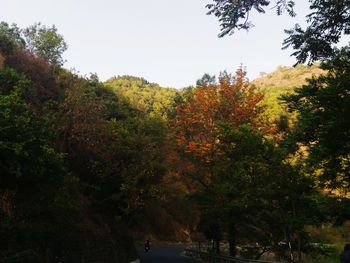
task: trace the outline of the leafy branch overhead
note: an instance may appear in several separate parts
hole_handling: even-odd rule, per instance
[[[209,4],[206,6],[209,10],[208,15],[214,15],[219,18],[219,20],[221,27],[221,31],[218,37],[222,37],[229,34],[229,35],[233,34],[235,29],[243,29],[247,30],[254,26],[252,22],[249,19],[250,14],[252,11],[256,11],[259,13],[265,13],[266,8],[272,5],[276,10],[278,15],[282,15],[283,11],[287,11],[290,16],[295,16],[294,7],[295,3],[291,0],[278,0],[271,4],[271,2],[266,0],[242,0],[244,1],[236,0],[213,0],[214,4]]]
[[[331,0],[310,0],[310,13],[306,18],[307,26],[304,30],[300,25],[296,24],[294,28],[285,31],[289,36],[283,41],[283,48],[293,47],[294,51],[291,55],[295,56],[300,63],[311,62],[328,58],[333,54],[333,45],[339,42],[342,36],[350,34],[350,0],[341,0],[337,1]],[[209,15],[215,15],[219,20],[221,27],[220,37],[233,34],[235,30],[250,29],[253,25],[249,18],[251,12],[255,11],[259,13],[264,13],[268,7],[275,8],[278,16],[285,11],[291,16],[296,16],[294,9],[295,1],[291,0],[280,0],[276,1],[256,0],[245,1],[233,0],[213,0],[214,3],[207,5]]]

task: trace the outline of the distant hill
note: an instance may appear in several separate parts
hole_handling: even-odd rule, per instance
[[[318,75],[322,74],[323,70],[321,70],[317,64],[312,66],[298,65],[295,67],[289,67],[281,66],[271,73],[265,74],[251,82],[259,90],[265,94],[262,104],[267,107],[265,112],[265,116],[271,121],[276,120],[279,116],[284,115],[288,115],[285,106],[282,105],[279,99],[280,95],[292,92],[296,87],[300,87],[305,84],[306,84],[306,80]]]
[[[157,84],[148,82],[148,81],[142,78],[131,76],[118,76],[110,79],[105,82],[105,85],[113,89],[113,91],[122,96],[128,99],[132,106],[141,111],[145,112],[151,116],[159,116],[166,119],[170,111],[175,107],[174,100],[178,93],[176,89],[172,88],[161,87]]]

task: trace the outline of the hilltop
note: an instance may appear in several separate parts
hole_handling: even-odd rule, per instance
[[[295,88],[300,87],[305,84],[306,84],[307,80],[315,76],[319,76],[324,71],[320,69],[318,64],[316,64],[311,66],[299,65],[295,67],[280,66],[274,71],[268,74],[264,74],[260,77],[256,79],[251,82],[258,90],[262,92],[265,96],[262,102],[262,105],[266,106],[265,116],[267,116],[270,121],[275,121],[279,116],[284,115],[288,115],[285,106],[281,104],[279,97],[283,94],[293,92]]]
[[[153,117],[157,116],[159,117],[166,118],[170,111],[174,106],[174,99],[178,92],[175,88],[162,87],[155,83],[149,82],[143,78],[131,76],[118,76],[110,79],[105,82],[105,86],[110,88],[118,95],[123,97],[127,99],[132,106],[137,109],[148,114]]]

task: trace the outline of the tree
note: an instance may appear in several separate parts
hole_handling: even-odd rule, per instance
[[[63,155],[59,153],[52,147],[51,142],[52,135],[45,114],[38,114],[25,100],[32,87],[32,83],[11,69],[5,68],[0,71],[0,206],[0,241],[3,255],[20,251],[30,248],[38,252],[43,252],[45,242],[45,249],[52,249],[56,243],[57,234],[53,239],[52,234],[62,226],[62,222],[66,219],[65,213],[69,213],[69,207],[70,195],[68,190],[70,178],[64,162]],[[63,189],[68,192],[63,193]]]
[[[256,243],[260,246],[255,253],[255,257],[259,257],[268,250],[272,251],[278,260],[287,256],[288,247],[281,244],[281,240],[286,240],[284,232],[288,229],[293,247],[301,258],[301,252],[306,247],[301,245],[307,241],[303,238],[305,225],[315,225],[322,221],[319,207],[314,199],[319,195],[313,188],[314,182],[289,164],[285,159],[283,150],[277,147],[260,133],[248,125],[242,125],[237,127],[226,124],[221,124],[220,148],[222,154],[215,159],[214,174],[210,186],[198,196],[203,200],[200,202],[206,211],[216,213],[216,218],[220,219],[220,230],[225,233],[230,245],[230,252],[231,256],[236,256],[236,243],[241,239]]]
[[[14,23],[11,27],[7,22],[1,22],[0,25],[0,51],[5,53],[6,55],[10,52],[15,48],[23,48],[25,45],[25,41],[22,36],[22,33],[21,29],[17,27]]]
[[[58,34],[57,29],[54,25],[52,27],[48,27],[44,26],[38,23],[26,28],[23,32],[25,39],[27,48],[32,52],[47,59],[51,64],[55,65],[62,66],[65,60],[62,58],[62,54],[66,51],[68,47],[62,35]]]
[[[311,79],[307,84],[296,90],[295,94],[287,95],[283,97],[288,106],[290,111],[294,111],[298,112],[298,120],[296,128],[290,137],[295,141],[302,144],[307,147],[308,154],[307,159],[312,173],[320,175],[320,182],[329,187],[340,187],[347,190],[350,186],[350,161],[349,157],[350,151],[350,138],[349,134],[350,126],[350,122],[348,117],[350,113],[350,50],[349,46],[338,50],[334,51],[335,55],[321,66],[327,73],[319,77]]]
[[[317,60],[324,60],[333,56],[335,51],[332,45],[338,43],[343,34],[348,35],[350,34],[350,0],[341,0],[337,1],[331,0],[314,0],[310,2],[310,8],[312,11],[307,17],[308,25],[306,29],[302,29],[298,24],[292,30],[286,30],[286,33],[290,35],[284,42],[284,48],[292,46],[295,51],[292,55],[296,57],[298,61],[303,63],[307,61],[310,63]]]
[[[4,52],[5,54],[9,54],[16,49],[21,50],[26,48],[30,52],[39,56],[45,59],[53,65],[63,66],[64,61],[61,55],[67,50],[68,46],[64,39],[62,35],[58,34],[57,29],[54,25],[51,27],[47,27],[38,23],[24,29],[19,28],[16,24],[10,25],[5,22],[0,22],[0,51]]]
[[[246,72],[240,67],[234,76],[224,72],[220,75],[218,85],[211,84],[197,87],[193,92],[193,96],[188,96],[187,101],[185,101],[177,107],[177,115],[173,122],[173,126],[176,131],[177,142],[179,147],[194,157],[198,157],[209,164],[217,153],[217,145],[220,143],[218,139],[218,126],[220,122],[225,122],[234,125],[238,125],[246,123],[257,125],[257,117],[261,109],[258,105],[262,98],[261,94],[255,91],[253,87],[249,86],[246,76]]]
[[[54,176],[54,171],[57,167],[52,162],[52,169],[47,162],[53,161],[49,158],[57,159],[58,163],[60,158],[48,144],[49,135],[43,124],[45,120],[38,117],[28,104],[24,100],[28,92],[31,88],[32,83],[9,68],[0,71],[1,121],[1,169],[2,179],[4,184],[10,184],[17,181],[38,182],[45,180],[54,182],[60,175],[58,174]]]
[[[253,87],[249,85],[243,69],[239,68],[234,76],[225,72],[220,75],[218,84],[204,84],[194,89],[193,91],[189,90],[187,96],[180,103],[177,108],[177,114],[175,118],[171,123],[174,130],[177,146],[184,156],[192,162],[192,167],[188,170],[193,183],[198,184],[194,189],[194,194],[203,214],[200,227],[207,237],[213,238],[213,248],[219,253],[219,243],[222,237],[221,229],[218,220],[220,215],[222,220],[227,219],[227,213],[222,214],[215,206],[220,207],[224,205],[215,190],[217,177],[216,172],[218,160],[222,158],[224,154],[221,147],[224,142],[221,140],[222,132],[221,125],[224,123],[233,127],[237,127],[244,124],[249,124],[257,128],[259,125],[258,116],[261,109],[258,105],[262,98],[261,94],[255,91]]]
[[[212,76],[207,73],[205,73],[201,78],[197,80],[196,84],[197,86],[214,85],[216,84],[216,76],[214,75]]]

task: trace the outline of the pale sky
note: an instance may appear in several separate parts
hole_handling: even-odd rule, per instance
[[[285,65],[289,66],[295,64],[295,59],[290,56],[291,50],[281,50],[282,42],[285,37],[283,30],[291,28],[296,22],[303,24],[304,16],[307,12],[308,0],[297,1],[297,18],[291,18],[287,15],[277,17],[274,10],[264,15],[250,15],[256,27],[247,32],[243,30],[234,35],[218,39],[219,25],[215,17],[206,15],[205,5],[212,0],[58,0],[0,0],[0,20],[10,23],[15,23],[21,27],[26,27],[36,22],[40,22],[48,26],[55,25],[64,37],[69,46],[68,50],[64,55],[66,68],[74,68],[82,74],[97,73],[102,81],[116,75],[132,75],[141,77],[164,86],[179,88],[192,85],[205,73],[217,75],[221,71],[226,70],[233,73],[239,65],[243,64],[246,68],[250,79],[256,78],[260,72],[270,72],[280,65]]]

